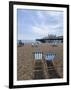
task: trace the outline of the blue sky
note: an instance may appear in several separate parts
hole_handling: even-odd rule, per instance
[[[38,38],[42,38],[46,36],[48,36],[48,34],[53,34],[58,36],[59,35],[63,35],[63,17],[64,13],[61,11],[47,11],[49,10],[46,11],[42,10],[44,11],[40,10],[33,10],[21,9],[17,9],[17,26],[18,36],[18,40],[34,40]]]

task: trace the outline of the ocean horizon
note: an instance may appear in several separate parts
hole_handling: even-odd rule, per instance
[[[35,40],[21,40],[21,42],[25,44],[29,44],[34,43],[37,41]],[[20,40],[17,40],[17,43],[18,45]]]

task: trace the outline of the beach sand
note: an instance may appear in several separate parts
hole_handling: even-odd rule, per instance
[[[32,46],[31,44],[27,44],[19,47],[17,45],[17,80],[26,80],[41,79],[50,79],[48,78],[52,79],[51,78],[62,78],[63,76],[63,47],[62,43],[61,45],[54,46],[46,43],[44,44],[39,44],[38,47],[32,47]],[[38,61],[37,62],[34,58],[34,52],[37,52],[35,51],[39,51],[43,53],[44,54],[51,52],[51,53],[55,53],[56,55],[55,59],[51,62],[51,64],[50,62],[46,62],[44,59],[44,57],[42,60]],[[50,69],[48,68],[49,64],[53,67]],[[60,75],[59,76],[59,77],[56,75],[55,77],[55,74],[56,74]],[[50,74],[52,74],[52,76],[50,77]],[[39,62],[38,63],[38,64],[35,63]],[[55,73],[54,75],[53,73],[54,73]],[[52,70],[53,69],[55,70]]]

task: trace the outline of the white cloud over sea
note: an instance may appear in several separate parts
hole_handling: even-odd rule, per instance
[[[35,10],[30,10],[18,9],[17,12],[17,16],[18,20],[17,25],[18,23],[18,39],[27,40],[33,40],[38,38],[42,38],[43,37],[48,36],[48,34],[63,35],[63,22],[64,24],[63,19],[64,21],[63,17],[64,13],[61,11],[49,11]]]

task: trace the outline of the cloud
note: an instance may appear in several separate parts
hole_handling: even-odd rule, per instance
[[[49,10],[51,11],[43,12],[47,15],[53,16],[53,17],[62,15],[63,11],[55,11]]]
[[[47,11],[43,12],[45,11],[40,11],[35,14],[37,14],[37,18],[36,19],[39,18],[37,22],[36,22],[34,26],[32,26],[32,31],[36,34],[41,35],[39,36],[43,35],[54,34],[58,34],[56,35],[61,34],[62,36],[63,30],[63,12],[51,11]],[[40,23],[39,25],[39,21],[40,19]],[[37,20],[35,20],[35,21],[36,21]]]
[[[40,27],[34,26],[32,27],[32,31],[36,34],[41,35],[39,36],[43,35],[42,36],[48,35],[48,30],[49,32],[48,28],[44,27],[43,28],[40,24]]]
[[[23,13],[23,15],[21,18],[19,15],[19,19],[18,22],[19,20],[18,27],[19,31],[18,29],[19,34],[18,32],[18,38],[23,40],[24,39],[28,39],[26,40],[31,39],[29,40],[39,38],[49,35],[48,34],[64,35],[63,34],[63,12],[49,11],[36,10],[32,11],[34,10],[28,10],[30,11],[26,10],[25,12],[21,12],[18,14],[22,13],[21,14]]]
[[[39,18],[43,18],[44,17],[42,12],[41,11],[37,11],[36,13]]]
[[[40,36],[44,36],[42,37],[47,36],[49,35],[47,34],[51,34],[62,35],[63,33],[63,27],[59,24],[58,26],[58,24],[54,26],[55,25],[44,25],[46,24],[42,25],[36,26],[38,25],[34,26],[32,26],[32,32],[37,35]]]

